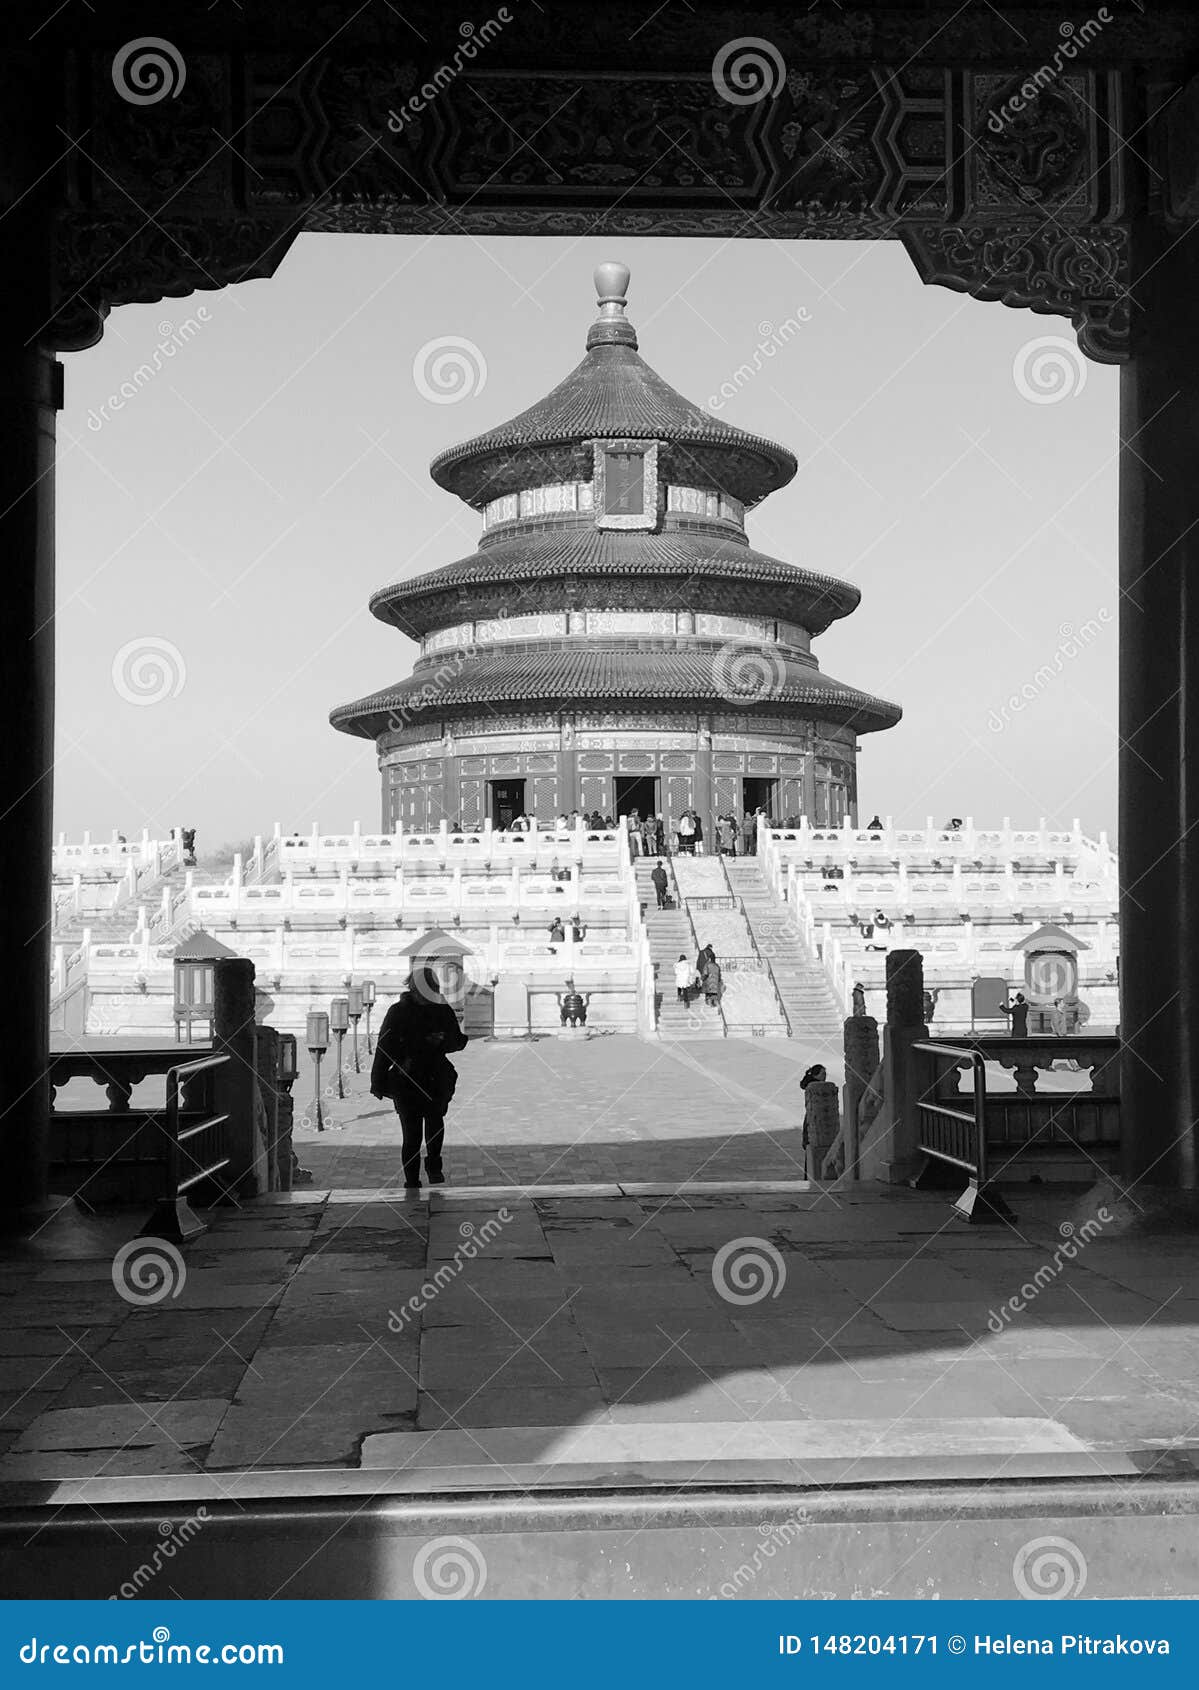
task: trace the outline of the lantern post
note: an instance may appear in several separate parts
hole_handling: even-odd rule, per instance
[[[306,1044],[315,1064],[315,1124],[318,1132],[324,1131],[321,1097],[321,1060],[328,1047],[329,1039],[329,1016],[323,1012],[310,1012],[307,1017]]]
[[[337,1090],[339,1099],[344,1099],[343,1056],[343,1043],[345,1034],[349,1027],[349,1006],[347,997],[337,997],[331,1000],[329,1020],[330,1029],[337,1039]]]
[[[349,1018],[352,1024],[352,1043],[354,1070],[356,1074],[361,1074],[358,1039],[358,1026],[364,1012],[364,994],[362,985],[351,985],[348,990],[347,1002]]]
[[[368,980],[362,984],[363,999],[365,1012],[366,1040],[368,1057],[373,1054],[373,1050],[371,1030],[371,1014],[377,997],[376,981]]]

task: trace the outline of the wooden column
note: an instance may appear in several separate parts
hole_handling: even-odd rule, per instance
[[[49,316],[49,266],[44,225],[14,209],[6,218],[0,310],[0,555],[3,559],[5,632],[0,676],[0,973],[5,989],[3,1058],[0,1073],[0,1226],[17,1227],[40,1206],[46,1195],[50,1090],[48,1081],[50,930],[54,729],[55,564],[54,487],[56,410],[62,405],[62,367],[36,344]]]
[[[1122,371],[1120,430],[1120,746],[1119,777],[1121,969],[1121,1122],[1124,1178],[1139,1187],[1193,1191],[1197,1182],[1196,1118],[1199,1114],[1199,718],[1199,482],[1194,463],[1199,431],[1199,229],[1161,227],[1145,215],[1133,225],[1131,253],[1132,358]]]

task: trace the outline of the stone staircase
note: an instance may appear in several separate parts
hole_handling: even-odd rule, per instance
[[[761,956],[770,963],[790,1026],[791,1036],[828,1048],[831,1054],[840,1059],[846,1011],[842,1008],[818,959],[810,954],[787,905],[772,892],[755,857],[722,858],[734,896],[740,900]]]
[[[657,981],[655,998],[658,1034],[661,1038],[674,1040],[724,1038],[726,1029],[720,1010],[695,999],[687,1007],[677,1001],[673,967],[682,953],[692,962],[699,947],[689,918],[681,904],[670,861],[661,859],[668,873],[671,908],[659,912],[654,888],[650,877],[657,858],[636,858],[633,865],[639,897],[645,913],[644,919]]]

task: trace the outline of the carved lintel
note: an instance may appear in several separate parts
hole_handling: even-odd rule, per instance
[[[1125,230],[1115,227],[1064,229],[1057,225],[1021,227],[1010,224],[1002,228],[922,225],[903,229],[900,236],[924,283],[942,285],[976,298],[1071,318],[1083,353],[1101,363],[1121,363],[1129,357],[1128,239]]]
[[[56,313],[41,337],[43,344],[58,350],[82,350],[100,339],[105,318],[112,306],[127,303],[149,303],[272,276],[301,227],[300,221],[227,216],[170,218],[159,221],[65,214],[59,221],[54,256]]]

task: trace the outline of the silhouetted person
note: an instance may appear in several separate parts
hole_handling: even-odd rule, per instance
[[[650,878],[655,890],[657,901],[657,908],[661,910],[667,908],[667,895],[668,881],[666,872],[660,860],[655,866],[651,874]]]
[[[1012,1037],[1027,1038],[1029,1006],[1022,993],[1017,993],[1015,999],[1009,1004],[1001,1005],[1001,1012],[1010,1017]]]
[[[180,839],[183,852],[183,861],[185,866],[196,866],[195,846],[196,830],[193,828],[181,830]]]
[[[565,933],[562,921],[559,917],[555,917],[552,922],[549,929],[549,937],[552,944],[560,944],[565,942]]]
[[[867,831],[871,831],[882,830],[883,824],[876,814],[867,824]]]
[[[373,1097],[392,1099],[403,1131],[401,1155],[405,1190],[420,1188],[420,1161],[422,1138],[425,1146],[425,1168],[430,1185],[444,1183],[442,1155],[446,1112],[456,1087],[457,1073],[447,1054],[465,1048],[468,1041],[451,1006],[444,1001],[433,967],[424,964],[413,970],[406,992],[388,1009],[378,1035],[369,1088]]]

